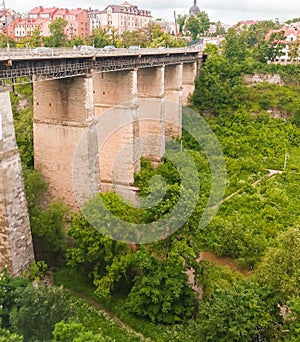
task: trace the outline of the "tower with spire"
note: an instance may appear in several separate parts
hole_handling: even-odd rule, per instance
[[[198,13],[199,15],[200,11],[200,10],[198,6],[197,5],[197,0],[194,0],[194,4],[193,5],[189,10],[189,14],[190,16],[192,15],[197,16]]]

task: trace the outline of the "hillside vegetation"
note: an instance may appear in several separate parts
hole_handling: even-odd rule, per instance
[[[69,246],[64,231],[65,210],[61,203],[43,209],[39,196],[45,190],[32,171],[32,159],[24,134],[27,130],[17,128],[17,136],[26,175],[29,169],[32,178],[27,178],[27,190],[35,247],[58,252],[50,260],[59,269],[55,274],[55,283],[77,291],[106,306],[136,331],[142,333],[143,337],[128,332],[121,339],[132,341],[147,338],[153,341],[238,341],[298,341],[300,330],[300,164],[299,65],[283,66],[263,63],[266,48],[261,37],[269,24],[265,22],[263,27],[256,27],[240,32],[230,31],[220,53],[215,47],[207,46],[207,58],[196,81],[195,91],[191,98],[191,107],[200,115],[204,115],[209,126],[219,140],[226,166],[226,190],[217,213],[206,227],[199,229],[199,222],[207,204],[213,179],[208,158],[198,142],[207,139],[200,127],[195,127],[193,136],[185,130],[180,138],[181,148],[176,148],[173,140],[168,146],[170,153],[156,169],[143,158],[141,171],[134,177],[142,198],[163,194],[162,199],[150,208],[135,208],[113,193],[99,194],[86,204],[86,213],[91,213],[98,230],[80,213],[72,217],[68,231]],[[25,279],[14,280],[2,274],[3,289],[9,284],[11,291],[0,293],[3,334],[15,334],[15,340],[42,341],[120,341],[120,330],[97,312],[58,287],[34,289]],[[153,230],[153,234],[164,233],[156,222],[174,210],[179,199],[184,197],[186,205],[178,214],[183,215],[193,206],[191,186],[199,180],[201,185],[196,197],[196,207],[178,230],[164,239],[144,244],[128,244],[111,239],[106,233],[118,234],[128,223],[147,223]],[[279,74],[284,85],[244,83],[244,76],[257,73]],[[238,272],[218,263],[198,259],[203,250],[235,262],[244,272]],[[114,215],[125,222],[114,220],[97,206],[102,200]],[[22,121],[32,118],[16,112],[16,127],[22,127]],[[187,109],[183,118],[185,128],[194,118]],[[44,336],[36,324],[37,315],[43,316]],[[183,182],[179,170],[183,166],[190,182]],[[197,293],[191,287],[191,272],[196,276]],[[182,151],[189,155],[196,169],[196,174]],[[271,117],[275,113],[281,112],[283,118]],[[132,236],[136,231],[128,230],[128,237]],[[30,133],[29,124],[23,123]]]

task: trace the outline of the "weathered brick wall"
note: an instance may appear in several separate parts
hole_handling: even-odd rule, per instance
[[[0,270],[6,266],[11,274],[18,275],[23,272],[34,258],[33,248],[26,199],[24,191],[24,187],[21,163],[16,144],[13,120],[9,96],[9,92],[0,92],[0,116],[1,120],[0,125]]]

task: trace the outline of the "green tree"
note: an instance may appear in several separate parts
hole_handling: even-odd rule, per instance
[[[193,40],[196,40],[198,36],[204,34],[208,29],[210,25],[210,23],[209,18],[207,13],[203,11],[202,11],[196,16],[191,16],[186,20],[185,24],[185,28],[191,35]]]
[[[76,46],[76,47],[80,46],[84,44],[84,40],[81,37],[75,36],[74,37],[73,36],[69,42],[70,47],[72,47]],[[92,42],[92,39],[89,40]],[[91,45],[93,45],[92,43]]]
[[[100,296],[98,297],[106,298],[110,297],[116,283],[121,279],[123,279],[125,284],[127,278],[131,282],[130,267],[132,263],[132,256],[134,252],[126,245],[117,241],[113,240],[102,234],[90,225],[83,216],[75,216],[72,220],[70,229],[68,233],[74,240],[74,246],[67,250],[68,264],[72,266],[84,266],[84,270],[88,273],[89,276],[93,276],[94,283],[96,287],[96,293]],[[103,225],[105,225],[105,217],[99,217]]]
[[[7,48],[8,44],[9,44],[10,47],[15,47],[16,45],[16,43],[12,38],[8,38],[6,34],[1,33],[0,36],[0,48]]]
[[[195,330],[194,341],[203,341],[242,342],[253,341],[259,338],[268,340],[276,334],[276,328],[274,328],[273,322],[278,298],[274,298],[272,293],[263,288],[250,283],[246,282],[234,285],[233,288],[217,289],[213,295],[208,301],[201,303],[199,307],[198,324],[198,329]]]
[[[56,18],[49,26],[49,27],[51,35],[48,37],[44,37],[44,42],[46,46],[55,47],[62,47],[67,45],[67,42],[66,35],[64,32],[64,30],[67,25],[67,21],[62,18]]]
[[[16,305],[18,295],[18,291],[23,290],[28,286],[29,282],[28,280],[20,277],[13,277],[9,276],[7,271],[3,270],[0,275],[0,314],[1,326],[5,328],[9,328],[10,326],[9,314]]]
[[[0,342],[23,342],[23,337],[14,333],[10,332],[9,330],[1,329],[0,327]]]
[[[285,36],[284,31],[277,31],[279,32],[274,32],[270,35],[270,39],[267,41],[266,50],[266,58],[271,61],[274,61],[282,56],[283,50],[286,44],[285,41]]]
[[[283,325],[282,329],[283,333],[283,340],[286,341],[293,342],[297,342],[298,339],[299,341],[300,325],[300,296],[294,296],[289,299],[286,304],[279,308],[284,310],[282,314],[283,318]]]
[[[28,108],[20,110],[14,112],[14,122],[15,126],[16,138],[17,145],[19,150],[22,163],[26,168],[33,168],[33,162],[34,164],[33,157],[33,124],[32,119],[33,113],[32,108]]]
[[[35,208],[34,214],[30,216],[30,221],[35,249],[36,258],[39,260],[45,260],[50,265],[59,263],[59,257],[63,257],[66,247],[66,235],[65,230],[66,220],[69,209],[62,201],[58,201],[50,204],[46,209],[42,210]]]
[[[186,21],[188,17],[188,15],[186,14],[183,15],[179,14],[176,19],[177,23],[179,26],[179,33],[181,34],[183,33],[183,29]]]
[[[295,23],[300,21],[300,17],[298,17],[285,21],[286,24],[290,24]]]
[[[28,45],[33,48],[41,46],[42,40],[40,29],[41,28],[37,27],[32,31],[32,33],[28,41]]]
[[[239,107],[246,91],[241,77],[241,72],[238,66],[233,65],[224,55],[219,55],[214,53],[209,55],[203,67],[199,76],[195,82],[195,90],[191,97],[191,103],[201,110],[207,110],[214,114],[218,115],[222,113],[227,113],[229,109],[233,111]]]
[[[299,284],[300,274],[300,232],[299,228],[290,228],[279,236],[277,240],[278,246],[268,249],[260,264],[257,266],[256,275],[258,281],[268,285],[275,291],[279,293],[285,299],[290,296],[300,296],[300,290]]]
[[[297,39],[289,44],[289,46],[288,55],[292,63],[298,61],[299,53],[300,44],[300,40],[298,37]]]
[[[185,29],[191,34],[193,40],[196,40],[197,38],[200,33],[200,24],[198,18],[194,16],[190,16],[189,19],[188,18],[185,25]]]
[[[101,48],[112,43],[111,40],[111,39],[107,31],[107,30],[99,28],[97,29],[95,29],[93,33],[93,42],[95,47],[97,48]]]
[[[147,41],[146,43],[146,38],[145,36],[141,30],[137,31],[125,31],[122,36],[122,43],[124,47],[128,47],[131,45],[136,45],[142,47],[146,47]]]
[[[142,268],[142,274],[135,277],[133,286],[128,296],[127,305],[128,309],[133,313],[139,316],[148,318],[154,322],[159,322],[169,324],[174,324],[192,316],[196,311],[196,297],[194,292],[190,287],[187,274],[185,272],[185,268],[179,255],[171,257],[163,261],[149,255],[145,250],[141,249],[136,255],[137,264]]]
[[[250,45],[253,45],[263,43],[267,34],[270,30],[278,29],[279,28],[277,24],[271,20],[262,20],[250,26],[248,32],[249,30],[249,41]]]
[[[85,327],[81,323],[71,322],[66,323],[63,321],[56,324],[53,333],[54,341],[61,342],[71,342],[69,341],[76,342],[113,342],[114,340],[109,337],[104,337],[100,334],[97,334],[91,331],[87,331]]]
[[[55,324],[63,320],[72,319],[75,314],[76,306],[73,304],[71,295],[66,292],[61,288],[51,287],[41,287],[35,288],[32,286],[28,286],[28,287],[19,291],[16,302],[17,306],[10,312],[10,321],[12,326],[17,332],[23,336],[25,341],[32,341],[36,340],[41,341],[47,341],[51,339]]]
[[[44,194],[47,189],[47,185],[44,180],[41,174],[31,169],[24,169],[24,180],[25,190],[28,208],[30,216],[36,214],[39,210],[43,197]]]
[[[248,43],[249,39],[248,32],[245,30],[240,31],[240,30],[232,28],[230,28],[227,33],[225,41],[223,48],[223,52],[226,57],[231,63],[233,62],[238,63],[243,61],[249,56]]]
[[[221,36],[226,34],[226,31],[224,27],[220,21],[218,21],[215,23],[216,27],[216,31],[214,35],[217,36]]]
[[[74,339],[78,337],[78,335],[82,333],[86,330],[84,326],[80,323],[74,322],[70,322],[66,323],[65,321],[62,321],[55,324],[55,327],[53,331],[54,341],[65,342],[74,341]]]

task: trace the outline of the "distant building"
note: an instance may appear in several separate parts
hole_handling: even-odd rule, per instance
[[[68,40],[76,36],[83,38],[87,37],[90,33],[89,20],[87,11],[80,8],[74,9],[62,9],[54,7],[46,8],[40,6],[34,8],[28,13],[26,18],[18,18],[9,24],[8,29],[8,35],[12,38],[18,40],[25,38],[30,37],[35,28],[39,27],[41,36],[50,36],[50,31],[49,26],[55,19],[62,18],[67,21],[67,25],[65,28],[65,33]]]
[[[285,38],[284,43],[288,44],[288,43],[292,42],[297,39],[297,37],[300,33],[300,29],[299,31],[297,27],[290,28],[284,27],[283,28],[275,30],[270,30],[267,34],[265,38],[266,41],[269,41],[273,33],[278,33],[283,32]]]
[[[200,12],[200,10],[198,6],[197,5],[197,0],[194,0],[194,4],[193,5],[189,10],[189,14],[190,16],[192,15],[197,16]]]
[[[6,27],[18,17],[20,17],[20,14],[16,13],[14,10],[10,9],[3,9],[1,10],[0,11],[0,33],[2,33],[6,34],[7,30]]]
[[[241,27],[245,27],[249,28],[250,26],[258,23],[258,21],[252,20],[248,20],[244,21],[240,21],[232,27],[235,27],[233,28]]]
[[[227,32],[228,28],[230,28],[230,25],[224,23],[218,22],[217,23],[211,24],[207,32],[208,34],[212,35],[217,33],[221,31],[221,32],[224,31],[222,32]]]
[[[71,38],[76,36],[82,38],[87,37],[90,33],[90,24],[87,11],[80,8],[74,9],[65,9],[53,7],[49,8],[45,8],[40,6],[33,9],[28,13],[28,17],[34,19],[44,19],[53,21],[59,18],[62,18],[67,21],[67,25],[65,29],[65,34],[67,35],[67,39],[71,39]]]
[[[153,22],[155,23],[155,24],[160,26],[162,32],[171,34],[172,35],[177,35],[179,31],[179,24],[178,24],[174,22],[161,20],[157,20]]]
[[[100,28],[101,28],[101,15],[103,11],[95,10],[93,10],[90,8],[89,7],[88,14],[90,25],[90,31],[91,33],[94,32],[95,29]]]
[[[41,37],[45,36],[49,36],[50,34],[49,26],[51,22],[49,19],[38,19],[40,18],[32,19],[27,17],[25,18],[18,18],[8,25],[8,33],[9,37],[13,38],[13,39],[18,41],[24,38],[29,38],[32,34],[33,31],[37,28],[39,28]]]
[[[95,10],[95,11],[90,10],[88,13],[90,22],[90,26],[94,28],[103,28],[109,30],[115,29],[118,33],[122,34],[126,31],[135,31],[144,27],[148,25],[152,18],[151,11],[139,9],[136,5],[131,5],[126,1],[120,5],[109,5],[102,11]]]
[[[277,56],[276,60],[280,62],[285,63],[289,62],[290,58],[289,57],[289,47],[291,43],[295,41],[299,37],[300,33],[300,28],[299,30],[296,26],[294,27],[288,27],[284,26],[280,29],[274,30],[270,30],[267,34],[265,38],[265,41],[269,41],[273,33],[279,33],[283,32],[284,36],[284,40],[279,41],[277,42],[285,45],[282,50],[281,52],[281,56]]]

